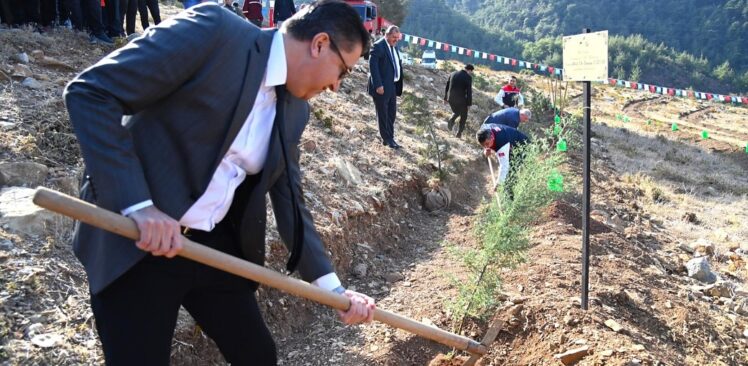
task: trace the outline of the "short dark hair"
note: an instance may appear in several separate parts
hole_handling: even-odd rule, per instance
[[[362,55],[369,51],[370,36],[363,23],[357,11],[341,0],[317,0],[284,22],[285,27],[293,38],[303,41],[309,41],[316,35],[320,33],[326,33],[332,38],[334,43],[347,51],[351,51],[356,43],[360,44],[362,48]]]
[[[482,128],[476,133],[476,137],[478,141],[481,145],[487,140],[488,140],[491,134],[491,129],[489,128]]]
[[[467,70],[472,71],[474,70],[474,66],[471,64],[467,64],[464,69]]]

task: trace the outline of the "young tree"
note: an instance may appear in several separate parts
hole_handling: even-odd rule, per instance
[[[729,61],[725,61],[725,62],[716,68],[713,72],[714,76],[721,81],[731,81],[735,75],[733,70],[730,66]]]
[[[407,14],[405,0],[373,0],[373,2],[377,4],[381,16],[385,18],[394,24],[398,25],[402,25],[405,18]]]
[[[633,81],[639,81],[641,77],[641,69],[639,66],[638,62],[636,63],[635,63],[630,72],[630,79]]]

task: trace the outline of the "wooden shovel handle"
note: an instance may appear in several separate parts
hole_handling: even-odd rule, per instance
[[[249,279],[264,285],[344,311],[350,307],[350,301],[346,296],[327,291],[300,280],[289,277],[274,271],[183,238],[184,247],[179,256]],[[56,191],[41,187],[36,190],[33,201],[36,205],[64,215],[85,223],[134,240],[139,239],[139,230],[133,220],[78,199]],[[374,319],[389,325],[454,348],[483,356],[488,350],[485,346],[471,339],[436,328],[396,314],[377,308],[374,315]]]

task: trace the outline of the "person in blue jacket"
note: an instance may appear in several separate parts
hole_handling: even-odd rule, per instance
[[[512,107],[503,109],[493,113],[484,120],[483,124],[499,124],[515,128],[519,128],[520,123],[529,121],[531,118],[531,111],[528,109],[520,109]]]
[[[494,124],[483,124],[476,134],[477,141],[484,149],[484,154],[488,157],[495,154],[499,164],[499,176],[496,182],[497,185],[505,183],[511,198],[512,194],[511,187],[513,184],[513,175],[509,172],[515,172],[521,164],[521,154],[517,153],[516,149],[523,144],[529,143],[530,139],[524,134],[515,128],[506,125]]]

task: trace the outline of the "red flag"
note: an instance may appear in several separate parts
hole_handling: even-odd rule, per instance
[[[449,45],[445,43],[443,45],[443,50],[445,51],[449,51],[450,45]]]
[[[713,97],[713,95],[709,93],[707,93],[706,96],[707,100],[711,100]]]
[[[422,38],[420,41],[420,45],[423,46],[425,46],[427,41],[427,40]]]
[[[473,50],[469,50],[468,48],[466,55],[469,56],[471,56],[473,54]]]
[[[638,84],[635,82],[631,82],[631,89],[636,89],[638,88]]]
[[[668,89],[667,94],[671,96],[674,96],[675,94],[675,90],[673,89]]]
[[[512,66],[516,66],[517,64],[517,60],[515,59],[511,59],[511,64]]]
[[[649,86],[649,90],[651,93],[655,93],[656,91],[656,87],[652,85]]]
[[[548,70],[550,74],[553,74],[554,72],[554,67],[548,67]]]
[[[496,56],[493,54],[492,53],[489,57],[491,61],[494,61]]]
[[[689,91],[691,90],[687,91],[687,95],[689,98],[693,98],[694,94],[693,91]]]
[[[611,79],[613,78],[609,79],[609,84],[615,86],[617,84],[617,80],[615,79]]]
[[[729,96],[724,96],[725,103],[726,102],[731,102],[732,100],[733,99]]]

